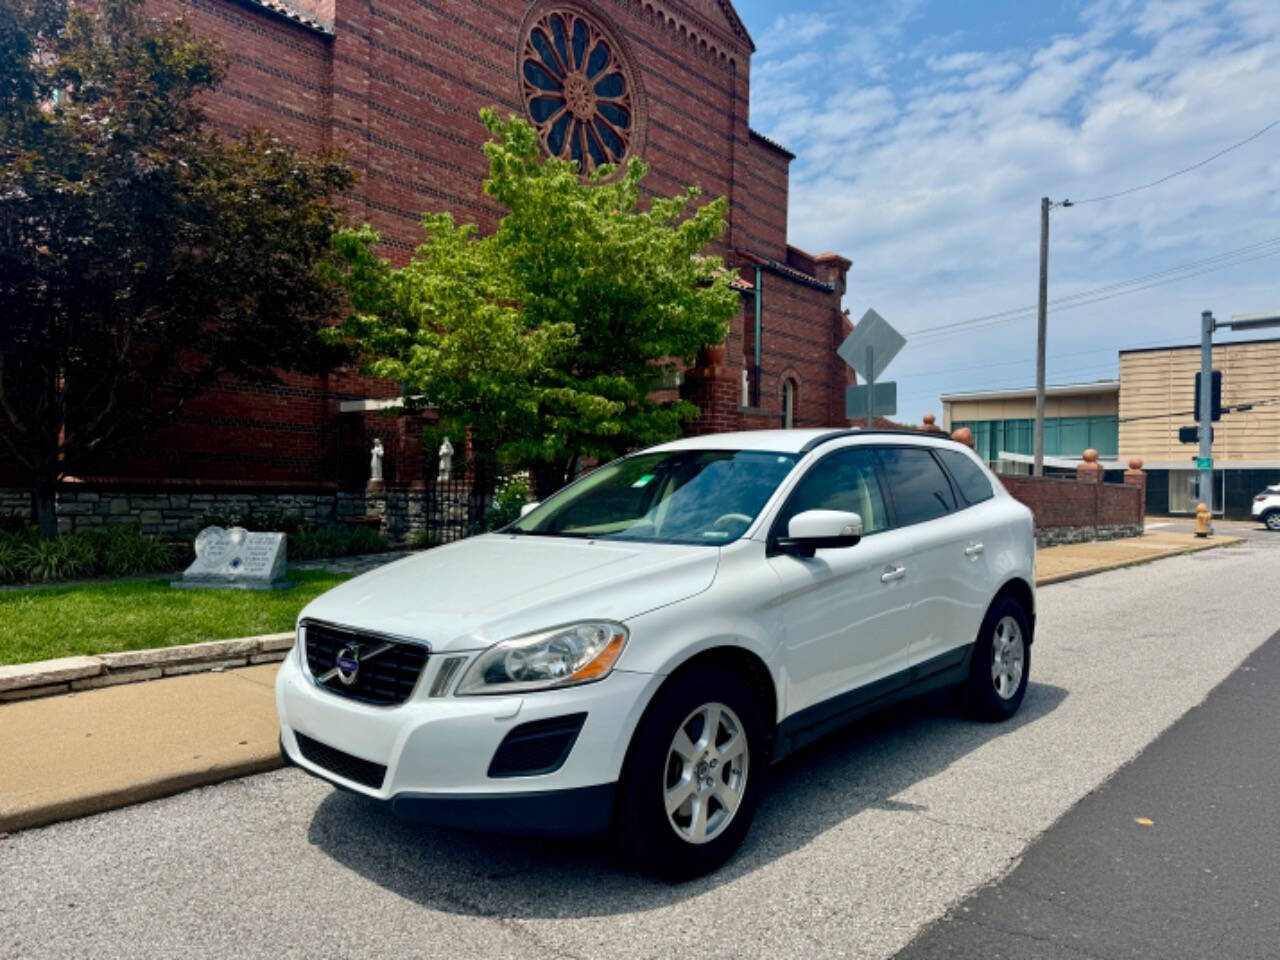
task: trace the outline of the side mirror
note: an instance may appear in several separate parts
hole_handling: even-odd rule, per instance
[[[522,518],[541,505],[539,501],[534,501],[522,505],[520,509],[520,517]]]
[[[783,552],[811,558],[817,549],[842,548],[855,546],[862,537],[862,520],[859,514],[851,512],[826,510],[809,510],[795,515],[789,522],[786,536],[777,538],[776,545]]]

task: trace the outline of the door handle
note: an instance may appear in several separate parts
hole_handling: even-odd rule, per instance
[[[975,558],[984,552],[984,544],[977,542],[967,546],[964,551],[965,555],[970,558]]]
[[[906,575],[906,568],[903,566],[899,566],[887,565],[880,578],[883,583],[887,583],[901,579]]]

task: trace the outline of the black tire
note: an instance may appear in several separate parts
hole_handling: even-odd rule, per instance
[[[964,699],[973,717],[988,722],[1005,721],[1016,713],[1024,699],[1031,666],[1031,633],[1028,613],[1014,597],[1006,595],[997,598],[990,608],[982,624],[974,648],[969,678],[964,687]],[[1002,696],[997,687],[997,681],[993,676],[997,630],[1008,617],[1013,620],[1020,634],[1022,655],[1020,679],[1010,696]]]
[[[744,677],[729,668],[710,665],[691,667],[672,676],[647,709],[633,737],[621,779],[615,828],[622,847],[642,870],[662,879],[675,882],[693,879],[721,866],[738,848],[751,825],[764,784],[769,748],[769,729],[755,691]],[[745,776],[738,805],[720,829],[704,842],[695,843],[678,833],[667,813],[664,795],[671,773],[671,751],[677,731],[694,712],[711,704],[720,704],[732,710],[746,740]],[[729,761],[714,776],[731,776]],[[719,800],[701,801],[720,811]]]

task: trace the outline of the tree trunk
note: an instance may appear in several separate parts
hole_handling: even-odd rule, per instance
[[[553,494],[567,483],[569,463],[561,461],[539,463],[531,470],[533,482],[535,500],[542,501]]]
[[[56,485],[48,483],[37,483],[32,492],[32,514],[37,526],[39,534],[42,539],[54,539],[57,535],[56,496]]]

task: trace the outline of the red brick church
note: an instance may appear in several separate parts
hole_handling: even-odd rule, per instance
[[[741,305],[722,352],[707,350],[703,365],[684,372],[678,390],[703,409],[696,431],[844,423],[844,387],[853,379],[834,351],[850,328],[840,306],[850,261],[836,254],[811,255],[786,242],[790,151],[749,128],[752,40],[727,0],[306,0],[153,0],[149,9],[160,16],[180,16],[221,43],[232,61],[228,77],[208,106],[210,122],[232,137],[248,127],[266,128],[302,147],[341,147],[360,175],[350,213],[380,230],[388,256],[402,259],[420,242],[423,211],[451,210],[456,218],[491,228],[499,212],[481,190],[487,166],[479,146],[487,136],[477,112],[487,104],[530,119],[548,151],[577,160],[586,168],[640,154],[650,166],[647,188],[669,195],[692,183],[730,200],[729,228],[716,252],[737,268]],[[283,385],[260,387],[228,382],[188,405],[181,417],[135,451],[68,485],[60,513],[77,527],[131,513],[156,532],[187,530],[207,507],[272,505],[330,516],[341,491],[362,492],[369,468],[369,439],[379,435],[387,448],[386,475],[391,490],[421,484],[423,468],[417,424],[391,420],[381,411],[396,394],[396,386],[337,371],[323,377],[287,377]],[[0,492],[0,512],[26,505],[13,488]]]

